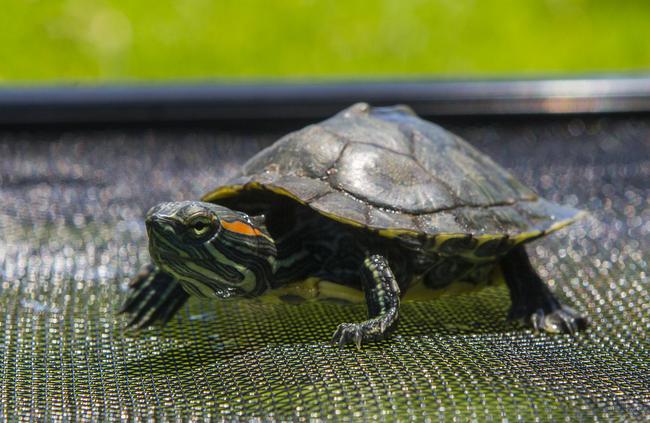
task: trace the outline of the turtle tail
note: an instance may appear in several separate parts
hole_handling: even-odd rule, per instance
[[[149,263],[131,281],[129,285],[129,294],[119,313],[132,316],[127,324],[127,329],[137,330],[155,323],[165,325],[187,300],[189,296],[180,285],[170,274],[163,272]]]

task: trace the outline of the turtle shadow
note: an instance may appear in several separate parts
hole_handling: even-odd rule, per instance
[[[150,372],[176,372],[180,369],[188,370],[221,364],[247,356],[254,357],[259,354],[274,354],[280,351],[303,349],[308,354],[310,349],[356,350],[353,346],[338,347],[330,344],[331,337],[339,323],[359,321],[366,319],[366,309],[363,305],[346,306],[324,303],[312,303],[299,306],[289,305],[263,305],[252,303],[232,303],[194,302],[164,328],[147,330],[135,336],[156,339],[156,348],[152,348],[127,363],[127,369],[141,371],[148,368]],[[442,298],[425,302],[407,302],[402,305],[400,326],[392,337],[380,342],[364,345],[363,350],[380,349],[395,342],[407,342],[414,338],[429,337],[440,338],[470,335],[489,335],[517,331],[517,326],[507,321],[505,317],[509,306],[507,291],[495,289],[491,292]]]

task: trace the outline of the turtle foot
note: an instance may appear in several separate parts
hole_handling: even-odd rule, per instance
[[[344,323],[339,325],[332,339],[332,343],[341,346],[351,342],[355,344],[360,350],[362,343],[384,339],[396,328],[399,318],[399,304],[400,290],[396,280],[385,257],[378,255],[373,255],[366,258],[361,267],[361,277],[367,302],[369,319],[359,323]]]
[[[537,310],[532,313],[529,321],[535,332],[543,331],[549,333],[569,333],[573,335],[579,331],[584,330],[588,324],[587,318],[581,315],[576,311],[569,307],[565,306],[562,306],[550,312],[546,312],[542,309]]]
[[[138,330],[157,322],[164,325],[185,302],[188,297],[179,284],[169,275],[160,271],[153,265],[147,265],[130,281],[127,299],[118,313],[130,315],[130,319],[127,325],[127,329]]]
[[[395,321],[388,316],[381,316],[383,317],[374,318],[361,323],[343,323],[339,325],[332,338],[332,344],[342,346],[353,342],[360,350],[363,343],[380,340],[389,336],[395,326]]]
[[[344,323],[339,325],[332,338],[332,344],[342,346],[349,343],[355,343],[358,349],[360,349],[364,338],[364,332],[361,324],[355,323]]]

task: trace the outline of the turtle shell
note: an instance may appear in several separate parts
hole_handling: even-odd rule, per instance
[[[541,198],[518,181],[508,172],[459,137],[432,123],[421,119],[407,106],[373,108],[362,102],[348,108],[329,119],[285,136],[250,159],[243,167],[243,171],[228,184],[204,196],[202,200],[217,203],[226,199],[229,205],[237,204],[238,197],[245,192],[248,199],[256,191],[270,191],[309,206],[323,215],[350,225],[367,227],[389,237],[405,234],[436,236],[447,241],[452,238],[461,243],[468,239],[497,243],[506,238],[519,242],[538,237],[575,221],[581,212],[575,209],[558,205]]]

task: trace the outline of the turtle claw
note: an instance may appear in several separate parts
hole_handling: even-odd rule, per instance
[[[574,336],[578,331],[585,329],[588,323],[587,319],[571,308],[566,306],[562,306],[549,313],[545,313],[543,309],[536,310],[530,317],[530,322],[536,334],[541,331],[549,333],[569,333]]]
[[[340,346],[350,343],[354,342],[360,351],[362,343],[364,337],[364,333],[363,328],[361,324],[351,323],[343,323],[339,325],[332,338],[332,344]]]
[[[332,338],[332,344],[340,346],[351,343],[354,343],[360,351],[363,343],[380,340],[386,338],[391,332],[396,320],[391,320],[389,316],[383,316],[379,318],[370,319],[364,322],[358,323],[343,323],[339,325]]]

